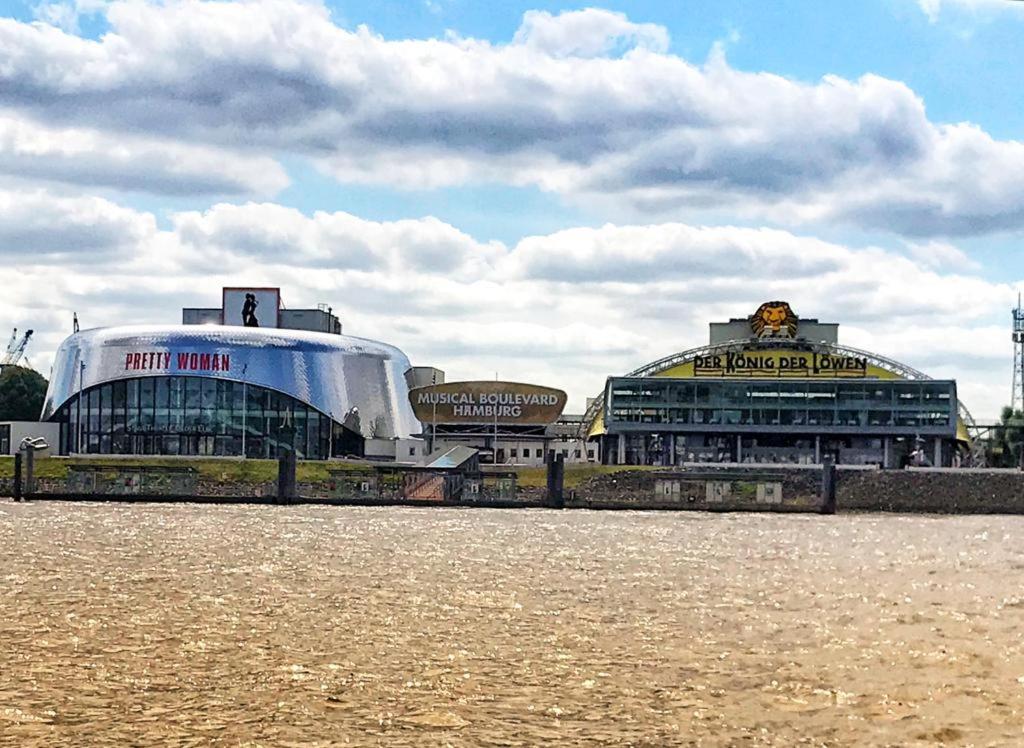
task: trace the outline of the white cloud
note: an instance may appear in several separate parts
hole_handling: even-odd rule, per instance
[[[463,38],[388,41],[362,27],[352,32],[336,25],[323,5],[292,0],[172,1],[163,3],[113,2],[104,11],[111,31],[95,42],[47,26],[0,19],[0,105],[47,123],[50,128],[75,128],[225,150],[231,157],[303,155],[343,182],[417,187],[488,182],[528,185],[578,199],[610,199],[656,217],[715,208],[746,218],[784,223],[843,222],[915,236],[969,235],[1024,228],[1024,144],[994,139],[975,125],[932,123],[922,101],[906,85],[869,74],[852,81],[831,75],[813,84],[734,69],[719,52],[701,66],[669,53],[666,30],[597,8],[554,15],[533,10],[508,45]],[[208,174],[218,176],[225,170],[211,164]]]
[[[349,333],[398,344],[418,364],[440,365],[452,379],[494,376],[553,384],[569,391],[572,410],[582,410],[585,398],[600,391],[607,375],[627,372],[650,361],[707,342],[707,322],[748,314],[765,298],[787,298],[799,315],[842,323],[842,341],[901,360],[934,375],[958,377],[964,398],[978,417],[994,416],[1006,397],[1010,357],[1004,322],[1017,293],[1010,285],[988,281],[957,265],[955,245],[926,245],[919,250],[944,257],[932,267],[903,252],[874,247],[852,248],[778,230],[668,224],[577,228],[524,239],[512,246],[478,240],[435,218],[377,223],[342,212],[305,214],[273,203],[227,204],[173,215],[171,229],[159,230],[153,216],[94,198],[66,198],[43,192],[0,193],[0,246],[23,248],[0,264],[0,329],[35,327],[39,333],[30,353],[44,373],[76,310],[86,326],[178,321],[181,306],[216,305],[221,285],[279,285],[289,308],[331,303]]]
[[[346,213],[316,212],[311,218],[294,209],[270,203],[260,204],[250,203],[242,206],[219,204],[204,212],[179,213],[174,218],[175,232],[184,245],[209,262],[220,263],[225,256],[241,256],[273,262],[288,262],[303,266],[371,272],[384,271],[390,273],[443,275],[454,279],[483,276],[490,262],[504,251],[499,243],[480,244],[464,233],[434,218],[380,222],[368,221]]]
[[[69,2],[57,1],[53,2],[41,2],[33,7],[33,14],[36,19],[71,33],[78,33],[79,27],[79,19],[83,16],[93,15],[103,12],[109,0],[73,0]]]
[[[943,7],[950,6],[969,11],[978,12],[1023,11],[1024,7],[1019,0],[916,0],[918,6],[933,23],[938,21]]]
[[[55,2],[57,3],[44,3],[37,6],[33,9],[34,16],[39,20],[73,34],[78,32],[78,13],[73,5],[66,3]]]
[[[123,134],[112,134],[87,128],[51,127],[17,114],[0,110],[0,173],[11,177],[126,190],[137,190],[169,195],[219,194],[223,195],[256,194],[274,195],[288,185],[289,180],[283,168],[271,158],[229,152],[224,149],[177,143]]]
[[[528,237],[519,242],[506,264],[512,274],[528,278],[576,282],[612,282],[637,283],[698,280],[720,277],[725,269],[730,277],[787,276],[795,280],[812,278],[844,269],[842,251],[838,246],[811,239],[796,239],[792,233],[777,230],[727,227],[695,227],[677,223],[651,226],[623,226],[607,225],[598,230],[583,228],[568,229],[545,236]],[[799,245],[799,254],[793,251],[794,243]]]
[[[975,271],[981,269],[979,264],[956,246],[944,242],[932,241],[922,244],[912,243],[908,245],[908,253],[913,260],[929,268],[946,269],[953,271]]]
[[[100,198],[90,197],[60,197],[41,190],[28,192],[0,191],[0,254],[4,265],[17,269],[37,263],[83,262],[91,266],[121,251],[133,250],[157,235],[156,222],[152,215],[134,211]]]
[[[665,28],[655,24],[639,24],[629,21],[625,14],[594,8],[564,12],[555,16],[545,11],[527,11],[524,15],[522,24],[514,36],[513,43],[539,51],[555,57],[595,57],[640,48],[660,53],[666,52],[669,45],[669,37]]]

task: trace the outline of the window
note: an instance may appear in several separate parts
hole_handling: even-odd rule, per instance
[[[573,457],[578,460],[581,456],[581,450],[577,449],[575,451],[574,449]]]
[[[530,456],[530,449],[524,447],[523,452],[523,458],[529,458]]]
[[[11,447],[10,443],[11,435],[11,425],[0,425],[0,455],[7,455],[11,454]]]
[[[200,396],[201,408],[208,411],[214,409],[216,406],[217,382],[212,379],[203,379],[201,382]]]
[[[588,460],[593,460],[595,457],[595,453],[593,449],[588,449],[587,452],[587,456]]]
[[[246,422],[245,454],[254,458],[275,458],[283,447],[293,445],[298,457],[304,459],[324,459],[329,444],[328,417],[292,398],[254,385],[246,386],[250,409],[243,418],[241,388],[228,381],[197,377],[144,377],[101,385],[82,392],[80,407],[77,396],[71,399],[53,419],[63,422],[67,450],[108,454],[241,455],[243,450],[241,425]],[[415,456],[416,446],[411,446],[409,456]]]
[[[409,446],[409,456],[415,456],[416,454],[416,450],[415,446],[411,446],[410,448]]]
[[[513,458],[517,458],[518,456],[518,450],[514,448],[510,450],[510,457]]]

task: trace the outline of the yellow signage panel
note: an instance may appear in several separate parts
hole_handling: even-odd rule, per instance
[[[792,377],[803,378],[847,379],[866,378],[893,379],[899,378],[891,372],[869,363],[866,358],[827,352],[781,349],[750,349],[699,356],[690,361],[660,372],[654,376],[684,378],[693,377],[778,378]]]
[[[409,395],[411,404],[417,419],[424,423],[456,424],[547,425],[556,421],[565,407],[567,396],[565,392],[557,389],[530,384],[482,380],[439,384],[412,389]]]

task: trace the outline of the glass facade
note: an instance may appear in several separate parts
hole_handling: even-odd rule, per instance
[[[207,377],[167,376],[113,381],[88,389],[66,402],[51,420],[61,422],[61,453],[233,456],[276,459],[283,450],[293,450],[300,459],[325,459],[333,442],[336,453],[342,445],[352,452],[352,434],[335,423],[334,439],[331,435],[332,421],[328,416],[291,397],[263,387]]]
[[[647,424],[666,431],[706,431],[760,432],[775,431],[819,433],[842,432],[908,434],[922,433],[954,436],[957,422],[956,382],[945,380],[844,380],[776,379],[770,380],[614,378],[609,380],[606,401],[605,425],[609,428]]]

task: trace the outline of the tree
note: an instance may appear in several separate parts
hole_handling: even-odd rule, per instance
[[[8,366],[3,368],[0,374],[0,421],[37,421],[40,417],[48,384],[46,379],[34,370],[17,366]]]
[[[1024,447],[1024,411],[1014,411],[1009,407],[1004,407],[1001,416],[999,425],[993,429],[990,445],[988,463],[993,466],[1002,467],[1015,467],[1020,464],[1022,447]]]

